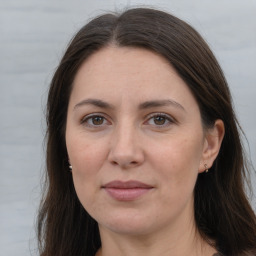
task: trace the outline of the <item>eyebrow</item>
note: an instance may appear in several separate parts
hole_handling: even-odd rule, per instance
[[[85,105],[92,105],[96,106],[100,108],[107,109],[113,109],[114,107],[114,106],[110,104],[99,99],[86,99],[84,100],[83,100],[74,106],[74,110],[78,107]]]
[[[164,100],[159,100],[147,101],[139,105],[139,109],[146,109],[156,107],[168,106],[172,106],[180,109],[184,111],[185,111],[185,109],[182,105],[175,101],[173,100],[168,99]]]
[[[185,111],[185,109],[182,105],[175,101],[173,100],[167,99],[165,100],[157,100],[147,101],[140,104],[138,108],[141,110],[146,109],[157,107],[168,106],[172,106],[180,109],[184,111]],[[83,100],[74,106],[74,110],[79,107],[86,105],[92,105],[96,106],[100,108],[107,109],[114,109],[114,106],[106,102],[99,99],[87,99]]]

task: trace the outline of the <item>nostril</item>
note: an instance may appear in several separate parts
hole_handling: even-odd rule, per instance
[[[112,162],[111,160],[111,164],[115,166],[120,166],[122,168],[126,168],[133,167],[139,164],[138,163],[137,161],[117,161],[113,160]]]
[[[112,161],[110,162],[114,165],[118,165],[118,162],[114,161]]]

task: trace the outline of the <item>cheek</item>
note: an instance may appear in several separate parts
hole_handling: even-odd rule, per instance
[[[104,148],[100,147],[96,148],[88,144],[85,144],[81,147],[70,148],[70,161],[72,162],[73,170],[73,175],[78,177],[79,179],[80,177],[80,182],[84,182],[88,183],[92,179],[96,178],[104,162],[106,155]]]
[[[154,160],[155,158],[154,167],[158,172],[161,180],[163,184],[166,184],[165,190],[167,190],[173,194],[192,193],[197,178],[202,152],[202,145],[199,140],[192,141],[188,139],[182,139],[178,140],[174,140],[168,145],[162,146],[155,150],[157,151],[152,152],[152,156],[155,152]]]
[[[106,151],[106,143],[101,140],[93,140],[89,138],[82,132],[76,131],[78,132],[71,132],[66,134],[66,141],[69,158],[75,172],[81,175],[86,175],[92,173],[90,172],[96,173],[102,164],[107,154]]]
[[[101,184],[100,183],[100,172],[103,162],[103,158],[104,153],[102,148],[95,149],[95,148],[89,145],[85,145],[82,148],[78,147],[70,151],[71,154],[70,157],[72,160],[73,168],[72,173],[74,185],[77,195],[81,203],[88,213],[92,214],[98,206],[96,202],[97,202],[97,195],[100,189]]]
[[[66,140],[69,158],[72,166],[72,173],[74,185],[79,199],[85,208],[88,203],[92,203],[93,195],[100,186],[99,177],[102,166],[107,155],[105,147],[89,140],[85,138],[78,133],[74,135],[74,134],[66,134]],[[85,195],[90,195],[89,197]]]
[[[194,140],[183,138],[185,139],[179,139],[173,140],[169,143],[167,143],[163,146],[161,145],[152,152],[152,158],[155,154],[158,156],[153,158],[156,160],[156,166],[160,166],[162,165],[176,173],[180,173],[192,171],[198,171],[199,164],[202,156],[202,152],[203,148],[200,140]]]

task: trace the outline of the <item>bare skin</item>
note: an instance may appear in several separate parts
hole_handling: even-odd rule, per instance
[[[102,244],[102,248],[97,252],[96,256],[151,256],[155,255],[168,256],[211,256],[217,251],[203,240],[197,230],[194,218],[194,187],[199,173],[205,171],[206,165],[210,168],[218,154],[224,134],[224,126],[222,120],[216,120],[215,124],[210,130],[204,130],[198,105],[187,86],[165,59],[154,53],[143,49],[110,46],[97,52],[84,62],[75,77],[69,103],[66,132],[66,141],[70,162],[73,167],[72,173],[76,191],[80,201],[89,214],[98,222]],[[143,183],[143,187],[135,187],[134,183],[139,184]]]

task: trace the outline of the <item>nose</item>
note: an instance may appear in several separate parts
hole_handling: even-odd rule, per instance
[[[128,128],[128,126],[121,126],[123,127],[118,127],[113,134],[110,144],[110,151],[108,157],[108,159],[112,165],[117,165],[123,169],[127,169],[138,166],[142,164],[144,160],[144,153],[142,148],[140,145],[140,141],[138,133],[135,128],[132,127]]]

